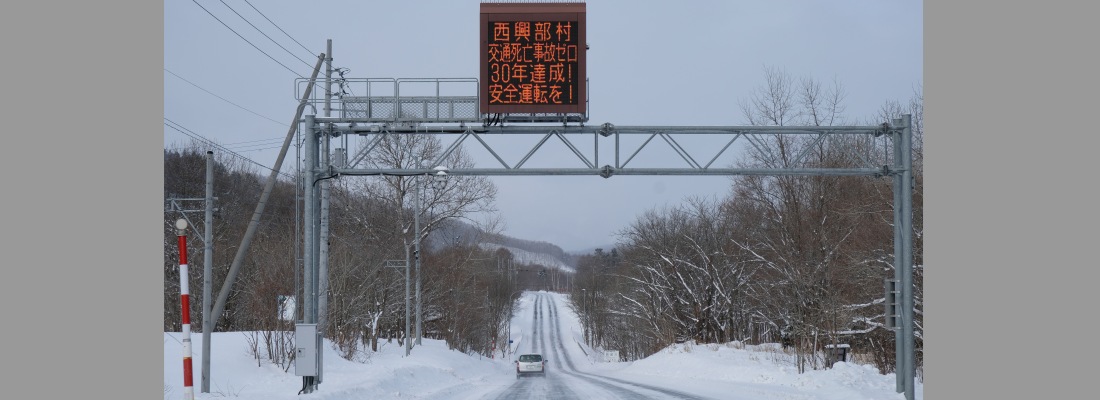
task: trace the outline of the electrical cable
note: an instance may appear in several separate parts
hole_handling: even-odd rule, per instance
[[[271,142],[280,141],[284,140],[280,137],[269,139],[261,139],[255,140],[224,144],[224,146],[230,147],[234,147],[248,143],[267,142]],[[242,146],[245,147],[254,146],[252,145]]]
[[[200,4],[195,0],[192,0],[193,2],[209,14],[210,16],[214,18],[224,26],[235,34],[240,38],[257,50],[278,64],[292,73],[296,76],[300,78],[305,79],[305,78],[293,70],[277,60],[273,57],[265,52],[254,44],[246,39],[241,35],[230,27],[208,10]]]
[[[223,0],[218,0],[237,15],[243,20],[267,38],[289,54],[300,61],[308,67],[312,67],[309,63],[303,60],[293,53],[291,52],[273,39],[249,21],[234,9],[230,6]]]
[[[226,153],[256,165],[268,171],[274,171],[274,169],[259,163],[234,151],[230,150],[175,122],[167,118],[164,118],[168,127],[194,139],[204,142]],[[295,178],[292,176],[280,171],[279,174],[287,178]]]
[[[318,54],[314,52],[307,48],[286,32],[280,27],[272,21],[264,14],[261,12],[247,0],[244,0],[246,3],[278,29],[290,38],[296,43],[304,49],[310,54]]]
[[[230,101],[200,86],[165,68],[163,69],[170,74],[199,89],[211,95],[241,109],[249,112],[260,117],[268,120],[285,127],[286,125],[277,121],[273,119],[262,115]]]

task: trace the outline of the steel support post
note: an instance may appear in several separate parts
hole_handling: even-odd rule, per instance
[[[905,363],[903,367],[905,382],[905,395],[908,400],[914,400],[915,392],[915,338],[914,331],[916,323],[914,317],[914,310],[913,249],[912,203],[913,195],[912,153],[911,149],[912,145],[911,115],[906,114],[901,117],[901,128],[902,170],[901,189],[902,201],[901,205],[902,239],[902,258],[901,303],[903,323],[901,327],[903,339],[903,352],[905,356]]]
[[[313,324],[318,323],[320,319],[319,306],[319,300],[321,296],[320,288],[320,193],[318,180],[320,171],[320,130],[314,121],[310,123],[313,131],[313,167],[310,173],[310,192],[312,192],[312,200],[309,206],[312,208],[314,217],[310,225],[312,232],[311,270],[312,274],[312,304]],[[317,365],[321,364],[322,351],[320,331],[318,328],[315,332],[316,361]],[[317,389],[317,376],[315,375],[312,382],[313,390]]]
[[[304,136],[304,152],[305,164],[303,168],[302,181],[304,196],[303,203],[305,224],[303,225],[304,234],[303,303],[304,311],[303,322],[307,324],[316,324],[316,266],[316,222],[317,218],[314,203],[317,197],[314,188],[318,152],[316,127],[313,115],[306,115],[303,130]],[[303,393],[309,393],[313,391],[313,383],[314,377],[303,376]]]
[[[895,133],[893,134],[894,154],[893,164],[895,169],[893,187],[894,196],[895,250],[895,277],[900,288],[898,323],[895,336],[897,392],[905,394],[906,400],[913,400],[915,395],[915,339],[913,263],[912,249],[913,245],[912,207],[913,189],[911,138],[911,115],[907,114],[894,121]]]
[[[322,348],[323,341],[327,324],[327,315],[329,286],[328,277],[329,243],[329,200],[330,192],[328,179],[320,180],[326,177],[319,177],[330,164],[329,154],[331,137],[328,133],[321,131],[321,146],[320,163],[321,169],[318,173],[318,179],[316,184],[320,193],[319,200],[320,216],[318,238],[318,274],[317,283],[318,287],[317,316],[318,349]],[[323,380],[323,368],[320,361],[317,366],[317,376],[316,383],[320,384]]]
[[[404,331],[405,354],[406,358],[410,354],[412,342],[411,343],[410,326],[410,302],[411,298],[410,291],[410,269],[409,254],[410,256],[409,246],[405,246],[406,255],[405,274],[405,333]]]
[[[900,287],[902,280],[904,255],[902,251],[904,245],[902,235],[903,230],[902,215],[902,208],[903,198],[901,189],[902,185],[901,181],[902,177],[897,171],[902,168],[901,161],[902,155],[900,133],[895,132],[892,136],[893,153],[892,168],[894,172],[892,176],[893,204],[894,216],[893,220],[894,230],[894,279]],[[899,394],[905,391],[904,367],[905,363],[905,356],[903,347],[904,339],[902,327],[907,321],[899,314],[897,318],[897,325],[894,329],[895,335],[895,364],[896,390]],[[904,306],[899,303],[899,308]],[[894,121],[896,127],[898,121]]]
[[[414,255],[416,282],[415,281],[416,319],[416,324],[415,331],[416,338],[415,345],[421,345],[422,329],[422,321],[423,317],[421,307],[421,280],[420,243],[421,233],[420,229],[421,197],[420,189],[421,181],[421,175],[417,175],[413,177],[414,181],[415,210],[414,215]],[[421,160],[417,160],[419,169]]]

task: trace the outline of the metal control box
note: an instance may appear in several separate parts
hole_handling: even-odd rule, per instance
[[[317,376],[317,333],[316,324],[296,324],[295,335],[295,376]]]

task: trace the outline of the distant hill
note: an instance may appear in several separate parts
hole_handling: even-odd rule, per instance
[[[486,249],[505,248],[513,254],[517,262],[527,264],[538,264],[571,272],[575,271],[577,260],[576,256],[566,252],[555,244],[543,241],[521,239],[505,235],[487,233],[472,225],[459,220],[452,220],[443,225],[427,238],[427,244],[431,249],[451,244],[476,245]]]
[[[550,254],[530,251],[519,248],[504,245],[496,243],[482,243],[478,246],[488,250],[493,250],[503,248],[507,250],[511,253],[518,264],[541,265],[549,268],[553,268],[568,272],[575,272],[575,260],[573,265],[567,264],[566,261]]]
[[[575,258],[584,255],[590,255],[594,253],[598,249],[602,249],[605,251],[610,251],[608,250],[616,247],[616,244],[607,244],[602,246],[598,246],[577,250],[572,250],[568,252],[568,253]]]

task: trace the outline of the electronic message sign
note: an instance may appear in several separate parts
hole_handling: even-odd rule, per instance
[[[482,113],[585,113],[585,3],[481,3],[480,92]]]

